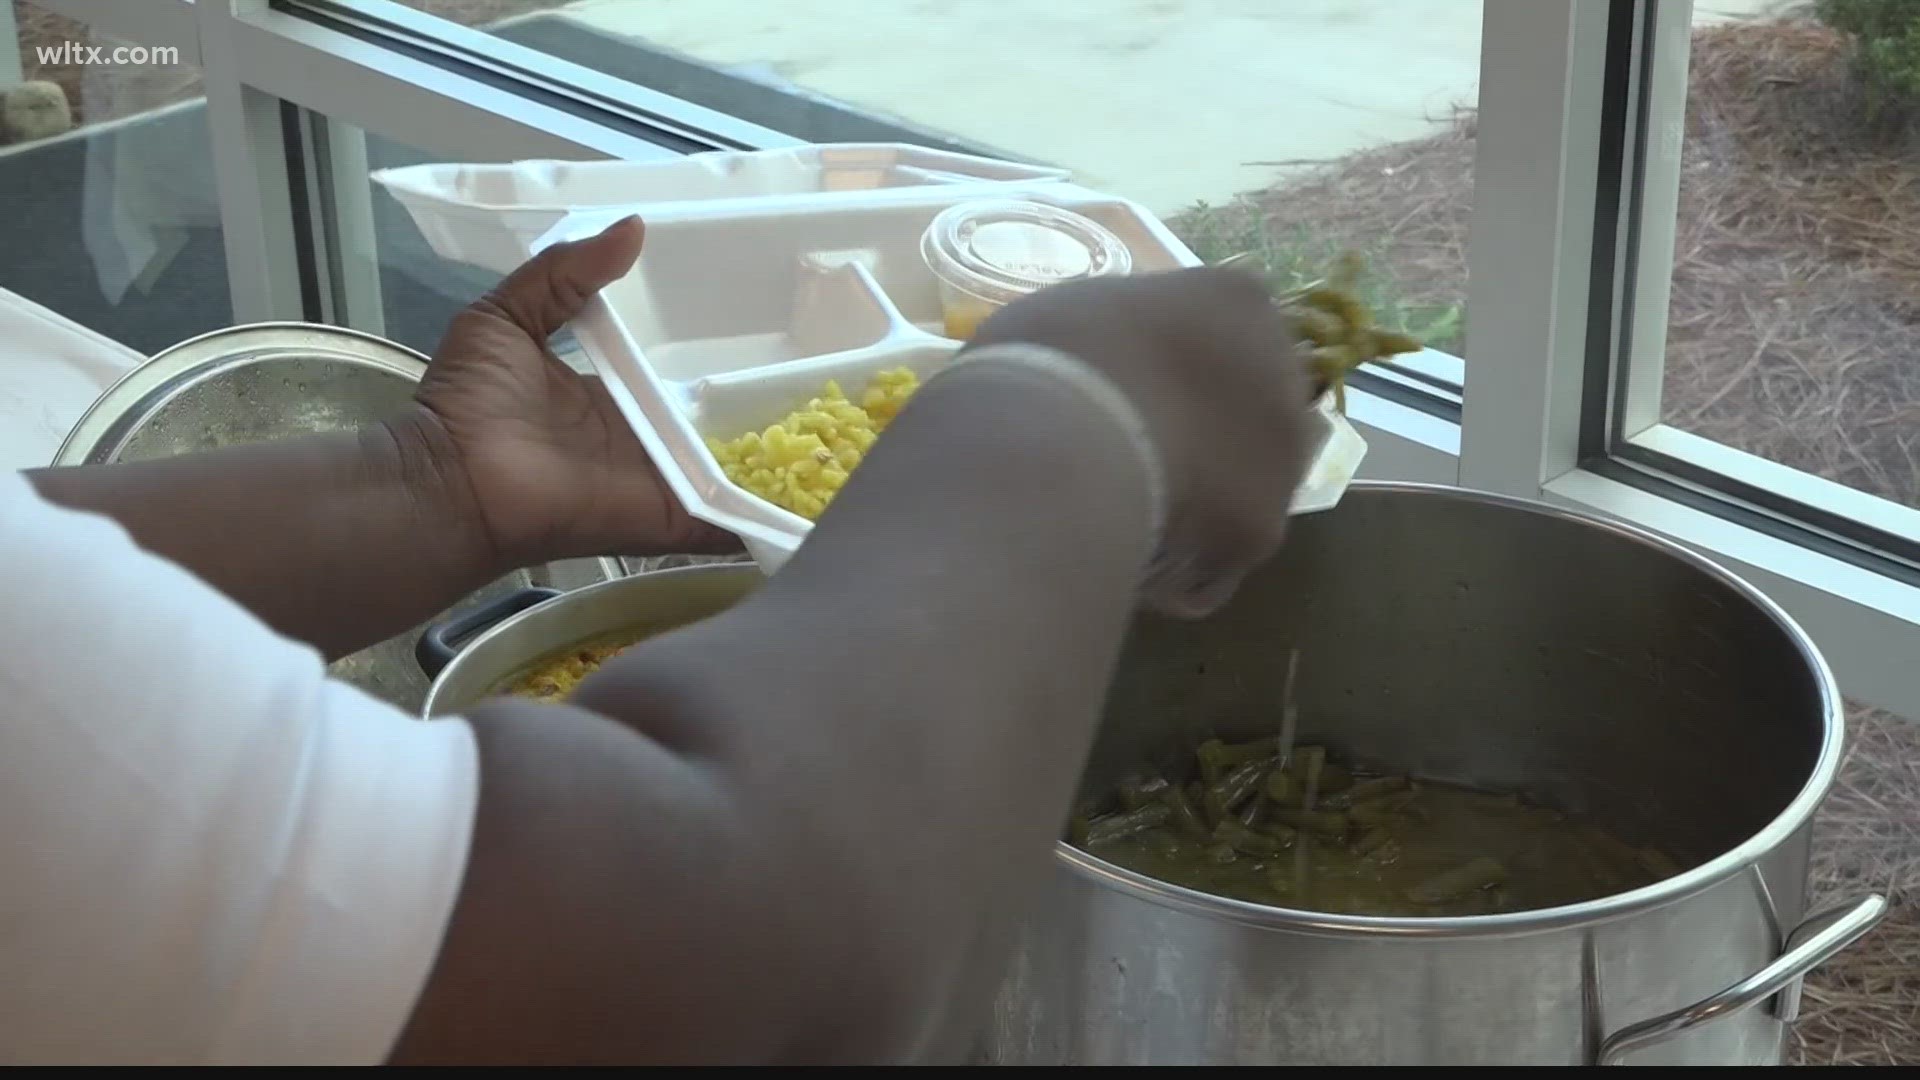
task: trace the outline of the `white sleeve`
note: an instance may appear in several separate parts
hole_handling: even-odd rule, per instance
[[[181,568],[143,552],[112,522],[48,505],[18,473],[0,473],[0,1064],[379,1064],[391,1050],[431,969],[461,881],[477,795],[477,759],[471,731],[462,720],[422,722],[327,677],[318,653],[285,639]]]

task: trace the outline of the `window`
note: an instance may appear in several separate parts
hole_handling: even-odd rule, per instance
[[[1816,385],[1771,371],[1785,349],[1772,340],[1749,378],[1688,390],[1700,352],[1684,313],[1701,268],[1678,243],[1698,193],[1688,149],[1693,40],[1745,34],[1783,6],[1776,0],[1407,0],[1122,4],[1100,19],[989,0],[928,10],[838,2],[551,0],[40,0],[40,7],[135,42],[182,45],[205,69],[209,191],[215,186],[233,318],[331,318],[430,348],[438,320],[484,285],[483,274],[425,259],[411,226],[360,174],[377,161],[643,158],[830,138],[893,138],[967,147],[1060,165],[1159,212],[1207,259],[1253,252],[1281,284],[1315,272],[1337,250],[1359,247],[1378,273],[1376,303],[1441,346],[1357,381],[1349,411],[1370,444],[1362,474],[1494,489],[1612,513],[1707,551],[1773,594],[1820,639],[1851,694],[1905,714],[1920,714],[1920,682],[1908,674],[1920,644],[1920,531],[1898,501],[1905,448],[1880,366],[1845,368],[1852,382]],[[1825,408],[1860,451],[1784,434],[1795,400]],[[1767,68],[1753,97],[1791,88]],[[1470,351],[1475,392],[1463,396],[1461,350]]]
[[[199,68],[164,44],[121,38],[23,0],[0,1],[0,30],[11,29],[0,85],[5,107],[0,128],[0,287],[140,352],[148,353],[230,323],[232,315],[217,185],[209,164],[209,134]]]
[[[1166,220],[1203,260],[1250,255],[1280,289],[1313,281],[1346,249],[1369,257],[1375,306],[1441,353],[1460,354],[1465,327],[1466,237],[1473,178],[1472,120],[1479,66],[1480,4],[1474,0],[1399,0],[1370,3],[1134,4],[1108,11],[1076,8],[1044,13],[1010,0],[948,5],[939,8],[822,0],[771,5],[752,0],[699,0],[687,3],[406,0],[407,8],[447,18],[551,58],[805,141],[899,141],[1068,167],[1086,184],[1138,200]],[[1459,362],[1423,353],[1392,378],[1398,390],[1457,396]],[[307,4],[315,16],[384,18],[388,27],[472,44],[468,39],[394,13],[390,4]]]
[[[1913,22],[1920,12],[1875,0],[1841,0],[1748,19],[1697,19],[1689,29],[1660,20],[1649,7],[1635,32],[1643,42],[1631,92],[1644,102],[1632,144],[1622,144],[1629,180],[1621,187],[1620,220],[1631,223],[1619,250],[1622,272],[1637,275],[1616,312],[1619,376],[1607,436],[1620,459],[1726,497],[1745,512],[1811,529],[1831,551],[1879,570],[1920,581],[1920,516],[1901,508],[1920,497],[1919,375],[1915,375],[1917,255],[1902,249],[1920,229],[1907,188],[1920,181],[1911,123],[1920,86],[1909,88],[1881,56],[1875,14]]]
[[[296,136],[288,142],[287,170],[296,181],[292,187],[296,221],[303,229],[299,242],[304,304],[309,318],[375,333],[429,354],[435,349],[451,317],[497,282],[498,274],[447,261],[435,254],[405,209],[367,177],[373,171],[436,160],[417,148],[307,110],[289,109],[287,124]]]

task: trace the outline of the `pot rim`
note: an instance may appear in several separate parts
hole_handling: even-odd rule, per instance
[[[653,583],[666,578],[724,573],[761,576],[757,565],[745,562],[681,566],[621,575],[566,591],[524,609],[486,628],[461,647],[431,681],[419,711],[420,718],[426,720],[440,719],[435,710],[444,687],[482,645],[513,630],[517,626],[559,606],[594,593],[639,582]],[[460,703],[459,709],[464,710],[480,702]],[[556,651],[567,646],[570,642],[554,646]],[[457,710],[443,715],[457,715]]]
[[[1430,918],[1345,915],[1274,906],[1220,897],[1167,883],[1107,862],[1059,841],[1055,853],[1069,871],[1084,879],[1156,905],[1196,915],[1218,918],[1255,928],[1284,930],[1328,937],[1393,937],[1431,939],[1527,935],[1620,919],[1694,895],[1741,872],[1777,848],[1807,824],[1834,784],[1844,741],[1838,686],[1828,665],[1806,632],[1777,603],[1719,564],[1637,525],[1534,500],[1444,485],[1393,481],[1358,481],[1352,490],[1392,492],[1473,502],[1531,513],[1602,529],[1675,558],[1736,590],[1783,631],[1814,674],[1824,727],[1820,750],[1804,786],[1772,821],[1736,846],[1678,875],[1641,888],[1575,904],[1502,914]]]

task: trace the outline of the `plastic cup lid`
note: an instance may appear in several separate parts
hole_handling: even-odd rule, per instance
[[[1006,200],[985,200],[960,203],[938,214],[922,237],[922,253],[930,269],[951,286],[987,299],[1005,303],[1053,284],[1086,278],[1129,274],[1132,256],[1124,243],[1108,229],[1081,215],[1040,203]]]

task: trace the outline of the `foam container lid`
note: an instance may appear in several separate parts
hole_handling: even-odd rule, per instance
[[[880,371],[905,366],[924,380],[948,365],[962,343],[944,337],[939,287],[920,254],[920,237],[936,214],[965,200],[1017,198],[1048,204],[1087,216],[1127,244],[1136,273],[1199,265],[1199,260],[1155,217],[1134,203],[1074,185],[1060,172],[911,148],[862,145],[700,156],[669,163],[495,166],[423,166],[394,172],[411,174],[410,195],[386,179],[441,256],[505,272],[551,244],[592,236],[623,217],[638,213],[647,221],[646,249],[634,270],[602,291],[573,323],[574,336],[673,491],[694,516],[740,535],[764,571],[775,571],[802,543],[812,523],[732,484],[707,448],[706,438],[730,439],[766,427],[806,403],[834,379],[853,397]],[[1367,446],[1350,424],[1323,399],[1313,412],[1313,458],[1291,509],[1296,515],[1332,508],[1355,474]],[[420,195],[430,178],[438,188],[432,199]]]
[[[726,203],[795,196],[857,201],[867,192],[920,186],[985,185],[1068,179],[1067,171],[905,145],[852,143],[804,146],[752,152],[708,152],[658,162],[528,160],[510,164],[427,164],[374,171],[370,176],[404,206],[440,257],[506,274],[525,259],[533,242],[573,211],[621,205],[630,209],[686,202]]]

